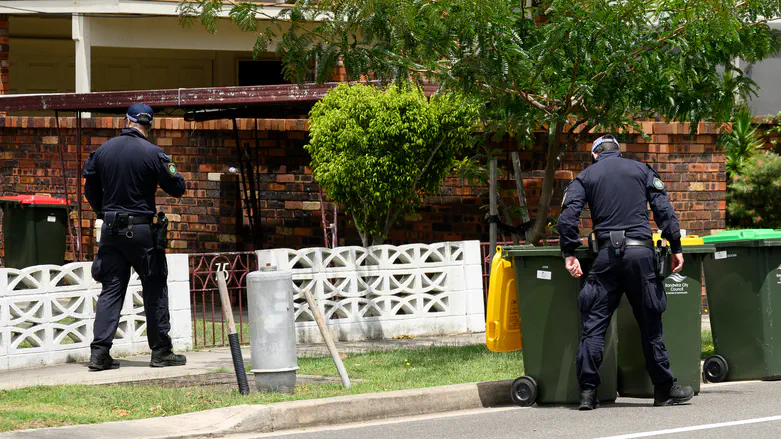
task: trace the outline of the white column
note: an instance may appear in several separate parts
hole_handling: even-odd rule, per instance
[[[72,19],[72,38],[75,43],[75,60],[76,78],[75,91],[78,93],[89,93],[91,90],[91,50],[90,27],[90,18],[82,15],[73,14]]]

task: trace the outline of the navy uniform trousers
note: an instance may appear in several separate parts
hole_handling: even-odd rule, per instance
[[[102,282],[102,291],[97,303],[94,337],[91,347],[93,351],[98,350],[109,351],[118,327],[120,315],[131,273],[131,267],[138,273],[142,283],[144,308],[146,319],[148,344],[152,351],[161,351],[172,348],[171,338],[168,334],[170,330],[170,317],[168,303],[167,278],[167,264],[164,251],[155,248],[153,235],[149,224],[132,225],[132,237],[127,237],[127,227],[118,228],[116,235],[104,225],[102,229],[98,255],[93,264],[92,273],[94,279]]]
[[[657,279],[654,269],[653,249],[627,246],[623,255],[616,255],[613,248],[601,249],[594,261],[584,286],[578,297],[578,305],[582,318],[582,336],[576,359],[578,381],[583,389],[594,388],[600,384],[599,368],[602,362],[606,332],[612,316],[625,292],[640,328],[642,346],[646,362],[646,368],[654,385],[661,385],[671,383],[673,378],[670,368],[669,357],[663,341],[662,314],[666,307],[666,300],[661,279]]]

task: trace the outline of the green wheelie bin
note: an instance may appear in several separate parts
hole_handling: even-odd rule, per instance
[[[672,371],[681,386],[691,386],[695,392],[699,394],[701,377],[700,370],[701,360],[702,260],[715,251],[713,245],[695,245],[703,243],[701,239],[682,239],[685,260],[683,270],[679,273],[669,273],[663,282],[668,301],[667,308],[663,314],[664,341],[669,355]],[[640,330],[628,300],[623,297],[618,309],[618,391],[621,396],[629,397],[650,398],[654,397],[654,388],[646,369],[645,357],[642,348]]]
[[[710,312],[710,319],[716,355],[707,358],[703,366],[703,378],[712,382],[758,379],[781,379],[781,231],[769,229],[727,231],[706,237],[704,241],[717,247],[715,253],[704,260],[706,291]]]
[[[3,213],[3,238],[5,255],[4,262],[6,267],[21,269],[31,266],[49,264],[60,265],[64,264],[68,218],[68,204],[67,200],[43,196],[20,195],[0,198],[0,207]]]
[[[578,306],[578,295],[587,275],[593,258],[585,246],[576,250],[576,256],[580,261],[585,275],[575,280],[567,271],[559,247],[504,246],[505,257],[512,262],[515,274],[518,306],[523,337],[523,358],[526,376],[516,379],[512,386],[511,396],[516,405],[529,406],[536,402],[542,404],[577,404],[580,399],[580,388],[577,380],[575,360],[582,331],[581,315]],[[606,335],[604,356],[600,371],[602,382],[598,390],[598,398],[602,403],[616,400],[616,327],[615,315]]]

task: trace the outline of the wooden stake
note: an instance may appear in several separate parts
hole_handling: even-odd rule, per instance
[[[325,319],[320,310],[314,298],[308,289],[303,289],[310,310],[315,318],[317,324],[339,374],[344,387],[348,389],[352,387],[346,370],[329,331],[326,324]]]

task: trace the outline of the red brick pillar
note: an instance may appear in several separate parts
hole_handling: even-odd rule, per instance
[[[9,66],[8,62],[9,52],[9,36],[8,15],[4,14],[0,14],[0,95],[9,93],[10,88],[9,79]],[[6,113],[0,112],[0,116]]]
[[[335,82],[347,82],[347,76],[346,71],[342,58],[337,63],[337,65],[330,80],[330,81]]]

